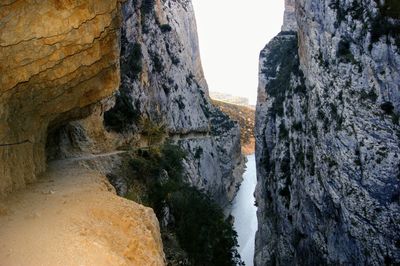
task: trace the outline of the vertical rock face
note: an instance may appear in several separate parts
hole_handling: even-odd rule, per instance
[[[295,16],[298,28],[292,23],[287,23],[290,11],[285,14],[285,25],[282,32],[269,43],[260,55],[260,77],[258,101],[256,115],[256,154],[258,179],[257,194],[259,229],[257,233],[255,261],[256,265],[320,265],[324,264],[355,265],[392,265],[400,263],[400,176],[399,119],[400,103],[399,6],[396,1],[322,1],[300,0],[295,3]]]
[[[65,1],[53,0],[36,2],[28,0],[17,1],[5,0],[0,5],[0,196],[15,189],[22,187],[28,182],[33,181],[39,173],[43,171],[46,163],[45,146],[48,129],[66,120],[85,115],[82,110],[87,106],[109,96],[118,88],[119,82],[119,5],[118,1]]]
[[[191,1],[124,1],[123,5],[116,1],[44,1],[33,10],[28,9],[34,4],[27,0],[4,2],[0,12],[0,51],[1,70],[0,119],[0,158],[2,162],[0,166],[0,195],[22,186],[45,170],[46,158],[72,157],[80,153],[106,153],[124,145],[139,145],[141,132],[140,121],[147,118],[165,126],[170,137],[188,151],[186,162],[187,176],[195,186],[209,190],[221,204],[231,201],[239,181],[243,160],[240,150],[239,126],[210,104],[207,87],[201,65],[194,14]],[[109,100],[102,100],[112,94],[120,86],[115,99],[115,104]]]
[[[121,59],[121,85],[117,95],[115,106],[105,114],[105,126],[110,131],[115,131],[126,134],[135,134],[140,135],[141,131],[140,121],[147,118],[158,124],[166,127],[169,137],[180,145],[188,154],[185,163],[187,178],[196,186],[210,191],[217,201],[223,205],[233,198],[237,185],[240,181],[240,173],[243,161],[240,148],[240,135],[238,125],[230,120],[226,115],[210,104],[207,85],[204,77],[200,59],[195,19],[191,1],[159,1],[144,0],[140,1],[126,1],[123,6],[123,17]]]
[[[284,31],[292,31],[297,30],[297,23],[295,13],[295,0],[285,0],[285,7],[283,24],[281,30]]]

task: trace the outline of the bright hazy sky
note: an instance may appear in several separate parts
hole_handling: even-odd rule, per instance
[[[192,0],[196,16],[202,62],[203,67],[210,91],[217,91],[227,93],[238,96],[243,96],[249,98],[251,104],[255,104],[257,95],[258,77],[258,61],[259,53],[269,40],[279,33],[283,21],[284,5],[284,0]]]

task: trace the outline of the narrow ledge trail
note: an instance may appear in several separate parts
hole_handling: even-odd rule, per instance
[[[26,189],[16,192],[0,202],[0,266],[35,265],[111,265],[164,265],[164,257],[158,222],[152,210],[143,206],[117,196],[113,188],[108,182],[105,176],[82,165],[79,161],[118,154],[123,152],[115,152],[108,154],[92,155],[83,157],[51,162],[47,171],[35,184],[29,185]]]

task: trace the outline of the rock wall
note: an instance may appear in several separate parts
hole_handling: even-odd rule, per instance
[[[117,1],[100,2],[94,1],[45,1],[31,10],[32,0],[4,2],[0,12],[1,67],[0,158],[4,163],[0,164],[0,193],[5,194],[35,180],[37,175],[44,171],[47,159],[74,157],[87,153],[106,153],[122,147],[136,147],[145,145],[141,136],[140,121],[147,118],[166,127],[170,138],[177,142],[189,153],[186,161],[187,177],[196,186],[209,190],[222,205],[232,199],[241,178],[243,160],[240,150],[239,126],[210,104],[207,86],[201,66],[194,13],[190,1],[125,1],[122,5]],[[120,89],[114,97],[108,98],[118,87],[121,79]]]
[[[283,31],[269,43],[260,55],[260,76],[258,100],[256,115],[256,154],[258,179],[257,194],[259,228],[257,233],[255,261],[256,265],[393,265],[400,264],[400,174],[399,121],[400,101],[399,4],[395,1],[322,1],[300,0],[295,3],[295,17],[298,25],[284,23]]]
[[[295,0],[285,0],[285,7],[283,23],[281,30],[284,31],[292,31],[297,30],[297,24],[295,12]]]
[[[140,1],[127,1],[123,6],[123,16],[121,60],[121,85],[116,97],[116,104],[105,115],[105,125],[109,132],[116,132],[130,140],[133,146],[140,145],[140,136],[142,132],[141,122],[145,119],[150,119],[154,123],[165,126],[169,138],[180,145],[188,153],[185,163],[187,179],[194,185],[210,192],[221,205],[225,205],[228,201],[232,200],[238,184],[241,180],[241,173],[244,161],[240,149],[240,130],[238,124],[232,121],[224,114],[210,103],[207,86],[203,73],[200,58],[195,18],[191,1],[182,0],[178,1],[144,0]]]
[[[186,0],[167,0],[89,1],[73,0],[69,1],[49,0],[39,2],[31,0],[5,0],[0,5],[0,195],[1,197],[32,182],[45,171],[47,162],[56,159],[79,161],[116,155],[120,149],[127,150],[149,145],[144,136],[143,120],[165,127],[167,138],[177,143],[188,152],[185,161],[187,179],[194,185],[211,193],[222,207],[232,200],[241,179],[244,161],[240,148],[240,132],[238,124],[211,104],[201,65],[194,14],[191,2]],[[107,175],[123,170],[128,164],[123,158],[107,161],[100,160],[86,165]],[[164,259],[156,257],[157,262]]]
[[[213,99],[212,98],[212,103],[229,116],[233,120],[238,122],[241,129],[241,147],[243,155],[251,155],[255,153],[255,140],[254,136],[255,118],[255,108],[253,108],[249,105],[239,105]]]
[[[36,179],[37,175],[45,170],[46,162],[45,149],[47,133],[52,128],[67,121],[87,115],[85,108],[112,94],[118,87],[120,79],[119,70],[119,4],[118,0],[106,1],[69,1],[49,0],[40,2],[27,0],[17,1],[6,0],[0,4],[0,160],[0,196],[19,188]]]

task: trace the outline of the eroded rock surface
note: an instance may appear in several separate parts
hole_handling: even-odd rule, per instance
[[[118,0],[106,1],[61,1],[57,0],[37,1],[21,0],[19,1],[3,1],[0,5],[0,159],[0,195],[25,186],[26,183],[35,180],[37,175],[45,170],[46,161],[45,150],[47,131],[69,120],[87,115],[84,108],[110,95],[118,88],[120,79],[119,70],[119,4]]]
[[[257,195],[259,227],[257,235],[255,262],[259,265],[394,265],[400,264],[400,179],[399,116],[400,106],[399,95],[400,73],[399,34],[398,36],[400,7],[396,1],[322,1],[300,0],[294,4],[294,15],[298,24],[289,23],[283,26],[284,30],[267,45],[260,55],[260,77],[256,121],[256,153],[258,177]]]
[[[123,20],[121,50],[121,86],[116,97],[116,104],[110,111],[105,114],[105,124],[110,132],[116,131],[132,139],[137,139],[141,132],[140,122],[144,119],[149,119],[157,124],[165,126],[169,137],[189,153],[185,161],[186,175],[188,180],[194,185],[210,192],[222,206],[232,199],[241,180],[241,174],[244,162],[240,148],[240,130],[238,124],[211,104],[208,94],[208,88],[204,77],[200,59],[195,18],[191,1],[182,0],[178,1],[152,1],[144,0],[142,1],[127,1],[123,6]]]

